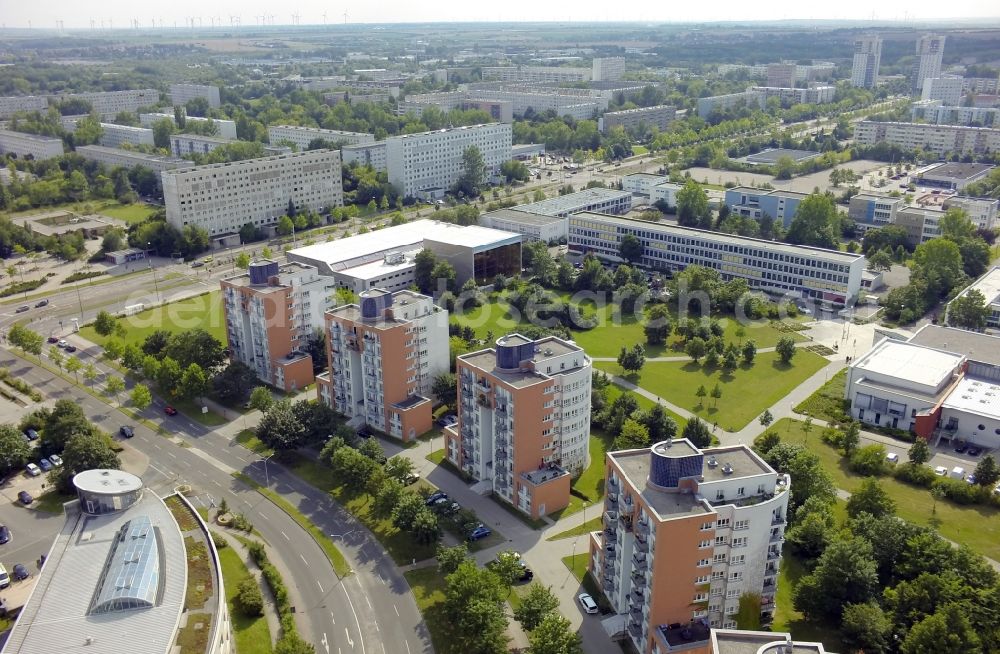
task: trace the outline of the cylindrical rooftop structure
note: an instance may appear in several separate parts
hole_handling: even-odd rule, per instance
[[[117,512],[127,509],[141,498],[143,485],[141,478],[125,471],[110,469],[93,469],[76,474],[72,481],[78,495],[83,512],[96,515]]]
[[[677,488],[680,479],[701,476],[703,471],[703,454],[686,440],[662,441],[652,446],[650,454],[650,464],[649,483],[661,488]]]

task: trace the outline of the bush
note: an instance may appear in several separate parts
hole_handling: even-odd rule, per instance
[[[963,480],[948,478],[939,478],[933,483],[932,487],[941,489],[945,497],[955,503],[965,505],[988,501],[989,497],[989,490],[973,484],[969,484]]]
[[[253,529],[253,524],[244,514],[240,513],[233,514],[232,523],[233,528],[250,533]]]
[[[864,476],[880,476],[885,474],[886,470],[886,449],[883,445],[877,444],[873,444],[857,449],[850,458],[850,467],[852,471]]]
[[[88,272],[78,271],[66,277],[60,284],[66,284],[102,276],[107,273],[103,271],[86,271]]]
[[[265,547],[262,542],[254,540],[249,542],[247,546],[250,555],[254,562],[260,567],[267,563],[268,559]]]
[[[240,581],[237,588],[238,592],[235,598],[235,603],[241,612],[248,617],[257,617],[263,615],[263,597],[259,586],[256,580],[253,576],[249,575]]]
[[[222,549],[228,547],[228,541],[220,534],[213,532],[211,533],[213,542],[217,550]]]
[[[821,440],[825,443],[838,450],[842,450],[843,446],[843,432],[835,428],[829,427],[824,429],[821,435]]]
[[[894,477],[900,481],[912,485],[925,488],[930,488],[938,478],[932,469],[924,465],[915,465],[910,463],[906,463],[898,466],[894,472]]]
[[[0,291],[0,297],[7,297],[35,290],[44,284],[48,280],[44,279],[32,280],[26,280],[28,281],[14,283]]]

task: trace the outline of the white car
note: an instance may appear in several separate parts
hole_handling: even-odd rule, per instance
[[[68,345],[67,341],[63,339],[58,341],[57,346],[60,348],[64,348]]]
[[[40,468],[34,463],[28,463],[26,467],[27,472],[30,476],[35,477],[40,476],[41,472]]]
[[[54,454],[49,457],[49,461],[55,466],[62,466],[63,460],[57,455]]]
[[[598,613],[598,606],[590,594],[586,593],[581,593],[577,598],[579,603],[585,612],[589,614],[594,614]]]
[[[941,466],[937,466],[934,470],[935,475],[944,477],[943,476],[947,475],[948,471],[947,467]]]
[[[886,455],[886,459],[888,463],[894,464],[898,463],[899,459],[899,454],[891,452]]]

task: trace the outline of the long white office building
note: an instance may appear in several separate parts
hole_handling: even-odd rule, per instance
[[[63,144],[62,139],[7,130],[0,130],[0,154],[13,154],[20,158],[30,157],[37,160],[61,156],[63,152]]]
[[[273,125],[268,127],[268,135],[270,144],[277,144],[285,142],[291,143],[300,151],[306,150],[311,142],[317,138],[332,143],[349,144],[372,143],[375,139],[373,134],[298,126],[282,125]]]
[[[168,222],[179,229],[190,224],[204,228],[213,236],[235,233],[244,225],[250,223],[262,228],[272,226],[287,212],[289,200],[298,208],[325,209],[343,205],[340,152],[330,150],[315,150],[302,153],[293,153],[228,163],[165,171],[161,173]]]
[[[957,153],[961,155],[978,155],[1000,150],[1000,129],[961,126],[895,122],[860,121],[855,126],[855,142],[862,145],[874,145],[884,142],[909,150],[921,149],[939,156],[949,153]]]
[[[217,132],[217,136],[228,139],[237,139],[237,133],[235,121],[222,119],[211,118],[192,116],[185,116],[185,121],[197,123],[206,123],[210,122],[215,125]],[[175,116],[171,113],[139,113],[140,125],[144,127],[152,127],[154,123],[160,120],[168,119],[176,124]]]
[[[36,111],[45,112],[48,107],[48,99],[43,96],[32,96],[8,96],[0,97],[0,119],[8,119],[18,112],[31,112]]]
[[[143,153],[96,145],[89,145],[85,146],[78,146],[74,151],[79,155],[88,160],[98,162],[110,167],[120,166],[127,168],[142,166],[158,173],[167,170],[192,167],[196,165],[191,161],[184,159]]]
[[[344,166],[353,162],[361,165],[371,166],[375,170],[379,172],[387,170],[386,149],[386,141],[377,141],[375,142],[350,145],[346,145],[341,148],[342,159]]]
[[[459,127],[386,138],[386,154],[388,181],[404,196],[416,197],[418,193],[435,195],[448,189],[458,180],[463,171],[462,158],[464,151],[471,146],[476,146],[482,155],[485,166],[487,181],[498,180],[501,163],[511,160],[512,128],[510,124],[497,123]]]
[[[219,87],[211,85],[191,84],[180,83],[171,85],[169,90],[171,102],[174,106],[184,105],[191,100],[198,98],[205,98],[208,102],[210,107],[217,108],[221,106],[220,90]]]
[[[745,278],[752,288],[779,293],[791,293],[797,297],[814,299],[836,305],[851,304],[857,298],[866,261],[863,255],[756,239],[662,223],[652,223],[596,213],[579,213],[569,217],[569,248],[579,252],[591,252],[605,259],[620,261],[620,243],[625,234],[635,236],[644,244],[644,252],[640,264],[650,268],[682,270],[691,264],[717,269],[724,279]]]
[[[123,144],[136,145],[154,145],[154,135],[153,130],[145,128],[109,123],[101,123],[102,132],[99,141],[100,146],[115,148],[120,148]]]

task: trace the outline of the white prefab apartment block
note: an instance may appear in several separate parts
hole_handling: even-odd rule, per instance
[[[505,82],[542,82],[553,83],[590,81],[592,70],[584,68],[537,66],[508,66],[504,67],[482,67],[481,72],[483,80],[493,80]]]
[[[140,166],[147,168],[157,173],[178,168],[192,167],[196,165],[191,161],[183,159],[158,155],[152,155],[138,152],[93,145],[79,146],[74,151],[79,155],[88,160],[95,161],[110,167],[118,166],[129,168]]]
[[[924,78],[921,96],[921,100],[937,100],[948,106],[959,106],[964,96],[965,90],[965,80],[960,76],[945,76]]]
[[[0,130],[0,154],[13,154],[20,158],[30,157],[37,160],[55,157],[63,155],[63,143],[61,139],[57,138],[24,133],[7,130]]]
[[[181,157],[187,155],[204,155],[209,153],[232,142],[231,140],[215,136],[205,136],[197,134],[188,134],[178,133],[170,136],[171,151],[174,156]]]
[[[852,86],[862,88],[873,88],[877,85],[882,45],[882,39],[877,36],[865,36],[854,40],[854,50],[851,81]]]
[[[287,211],[290,200],[296,207],[317,210],[329,209],[343,204],[340,155],[338,151],[316,150],[234,162],[161,172],[168,223],[180,229],[189,224],[204,228],[213,236],[238,232],[243,225],[250,223],[262,228],[274,225]]]
[[[699,117],[706,118],[715,111],[721,111],[738,106],[748,105],[752,102],[756,102],[758,96],[748,91],[743,92],[699,98],[697,102],[697,113]]]
[[[471,97],[487,101],[510,102],[513,115],[523,116],[529,109],[538,114],[552,109],[560,116],[568,115],[579,120],[592,119],[600,112],[607,110],[609,103],[608,98],[597,95],[573,93],[579,89],[555,89],[540,87],[522,86],[517,88],[477,89],[469,93]]]
[[[198,98],[205,98],[208,102],[210,107],[217,108],[221,106],[220,90],[217,86],[194,84],[185,84],[174,84],[170,86],[170,93],[171,103],[175,106],[184,105],[189,101]]]
[[[274,145],[286,142],[291,143],[300,151],[306,150],[311,142],[316,139],[321,139],[330,143],[347,144],[372,143],[376,140],[372,134],[298,126],[280,125],[273,125],[268,127],[268,133],[269,143]]]
[[[591,79],[594,81],[620,81],[624,75],[625,69],[625,57],[608,57],[606,58],[595,58],[592,64]]]
[[[946,36],[926,35],[918,39],[916,46],[916,59],[913,65],[912,82],[912,92],[919,95],[922,91],[926,78],[936,78],[940,76]]]
[[[569,217],[569,246],[571,250],[594,253],[603,258],[619,262],[620,240],[627,234],[636,236],[645,248],[639,264],[651,268],[681,270],[692,264],[713,268],[719,271],[724,279],[743,278],[754,288],[779,293],[789,293],[801,298],[812,298],[835,305],[852,304],[858,295],[866,262],[863,255],[742,237],[662,223],[654,223],[594,213],[579,213]]]
[[[861,145],[874,145],[884,142],[910,150],[920,149],[942,157],[947,153],[954,153],[962,155],[978,155],[1000,150],[1000,129],[945,125],[893,122],[860,121],[855,126],[855,142]]]
[[[376,171],[380,172],[387,170],[386,149],[386,141],[378,141],[376,142],[366,143],[351,145],[346,145],[341,148],[342,161],[344,165],[355,163],[372,167]]]
[[[645,107],[605,113],[599,122],[599,127],[602,132],[608,132],[612,127],[620,126],[628,130],[638,129],[644,126],[650,129],[655,128],[664,132],[675,119],[677,111],[675,107],[666,105],[656,105],[658,106]]]
[[[186,122],[203,123],[211,122],[216,126],[217,132],[216,136],[227,139],[237,139],[237,133],[235,121],[222,119],[191,116],[185,116]],[[174,114],[170,113],[139,113],[140,125],[144,127],[152,127],[155,122],[164,119],[168,119],[176,124]]]
[[[473,145],[478,148],[484,161],[487,181],[498,180],[501,163],[511,160],[512,128],[510,124],[497,123],[459,127],[386,138],[386,155],[388,180],[403,196],[414,197],[420,192],[448,189],[458,180],[463,171],[462,160],[464,151]]]
[[[12,117],[16,112],[31,112],[35,111],[44,112],[48,109],[48,98],[43,96],[4,96],[0,98],[0,119],[7,119]]]
[[[101,146],[113,148],[119,148],[125,144],[154,146],[154,135],[153,130],[145,128],[107,123],[101,123],[102,133],[99,140]]]
[[[112,119],[120,112],[136,112],[139,108],[153,106],[160,102],[160,92],[155,89],[134,89],[119,91],[71,93],[53,97],[61,101],[76,99],[88,102],[92,107],[93,111],[106,120]]]

